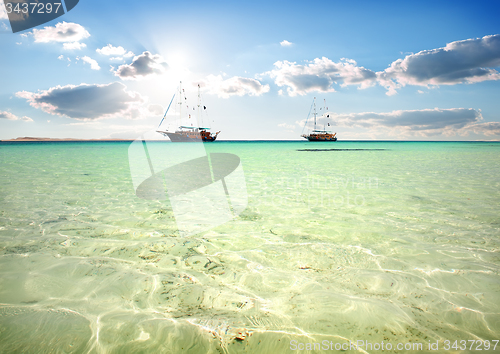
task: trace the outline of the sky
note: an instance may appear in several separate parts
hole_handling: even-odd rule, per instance
[[[182,81],[181,104],[172,104],[164,124],[196,125],[199,84],[203,124],[220,133],[219,140],[299,140],[311,127],[311,107],[315,97],[320,128],[328,124],[340,140],[500,140],[500,1],[275,1],[248,1],[82,0],[69,12],[50,22],[13,34],[4,4],[0,1],[0,65],[3,69],[0,78],[0,139],[35,137],[95,139],[115,138],[134,139],[144,132],[156,129]]]

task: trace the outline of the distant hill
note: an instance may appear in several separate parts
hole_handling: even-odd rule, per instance
[[[86,139],[64,138],[56,138],[34,137],[17,137],[19,138],[4,140],[0,140],[0,141],[9,142],[18,142],[39,141],[55,141],[53,142],[60,141],[133,141],[133,139],[118,139],[114,138],[102,139]]]

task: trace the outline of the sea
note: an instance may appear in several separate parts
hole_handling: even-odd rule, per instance
[[[0,353],[377,353],[500,352],[500,142],[437,142],[359,141],[316,142],[300,141],[217,141],[213,143],[174,143],[138,140],[134,142],[0,142]]]

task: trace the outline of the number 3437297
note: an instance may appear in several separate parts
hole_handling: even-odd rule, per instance
[[[5,1],[6,10],[8,14],[13,13],[22,14],[20,13],[26,14],[30,13],[32,14],[39,13],[37,14],[48,13],[58,13],[61,7],[62,3],[18,3],[14,4],[10,2]]]
[[[467,346],[470,351],[486,350],[495,350],[500,340],[466,340],[456,340],[453,342],[449,340],[445,340],[443,350],[449,350],[453,349],[458,350],[467,350]]]

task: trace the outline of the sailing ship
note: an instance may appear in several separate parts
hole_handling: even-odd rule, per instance
[[[175,97],[175,93],[156,131],[166,136],[173,142],[211,142],[215,141],[220,131],[212,134],[209,127],[180,125],[175,131],[159,130],[160,127]],[[179,89],[179,119],[182,123],[182,107],[187,99],[184,94],[184,91],[181,86],[183,82],[180,82]],[[201,104],[200,85],[198,84],[198,113],[197,118],[201,118]],[[191,116],[188,112],[188,119],[191,119]],[[206,106],[203,106],[203,110],[205,110]],[[184,103],[182,98],[184,95]]]
[[[313,114],[314,118],[314,129],[308,134],[303,134],[300,136],[310,141],[337,141],[336,134],[331,131],[327,130],[325,126],[323,126],[324,130],[317,130],[317,119],[316,102],[316,98],[314,98],[313,103],[314,110]],[[327,110],[326,106],[326,100],[324,109],[325,115]],[[326,118],[329,118],[329,115],[326,115]],[[327,124],[330,126],[330,123]],[[307,126],[307,120],[306,123]],[[308,117],[309,119],[309,114]]]

